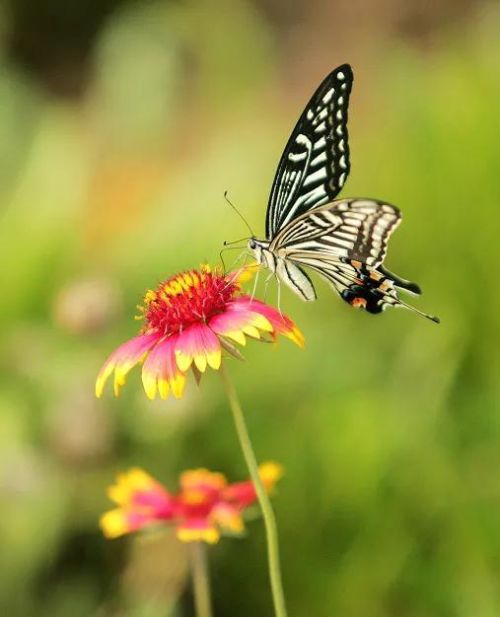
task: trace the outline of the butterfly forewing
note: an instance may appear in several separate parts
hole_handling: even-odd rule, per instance
[[[280,161],[272,187],[268,205],[266,220],[266,233],[269,240],[273,239],[280,229],[305,212],[324,204],[334,199],[344,184],[350,169],[347,125],[348,106],[353,77],[351,68],[347,64],[339,67],[327,76],[314,94],[301,116],[287,144]]]

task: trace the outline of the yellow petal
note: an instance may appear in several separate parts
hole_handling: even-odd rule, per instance
[[[194,362],[196,367],[201,373],[205,372],[207,364],[207,358],[205,353],[204,351],[199,353],[195,354],[194,358]]]
[[[175,349],[175,355],[178,368],[183,372],[187,371],[191,365],[193,358],[191,354],[185,354],[181,349]]]
[[[273,332],[274,329],[270,321],[263,315],[259,313],[255,313],[252,319],[252,325],[263,331],[268,332]]]
[[[183,373],[179,373],[175,378],[170,380],[170,386],[173,396],[178,399],[182,397],[184,389],[186,378]]]
[[[260,335],[259,331],[256,327],[251,325],[247,325],[242,328],[243,332],[247,335],[257,339],[260,339]]]
[[[220,348],[218,348],[218,349],[212,352],[207,353],[207,356],[206,356],[208,364],[212,369],[216,370],[220,369],[222,356]]]
[[[288,338],[297,344],[300,348],[304,348],[305,346],[305,338],[303,334],[300,329],[296,326],[294,326],[292,330],[287,333],[284,333]]]
[[[213,525],[202,529],[186,527],[178,527],[176,534],[178,539],[183,542],[203,541],[213,545],[218,542],[220,535],[218,531]]]
[[[241,331],[234,331],[232,332],[225,332],[224,335],[225,336],[233,340],[243,346],[247,345],[246,344],[245,334]]]
[[[105,537],[110,539],[119,537],[129,532],[129,529],[124,511],[118,508],[107,512],[101,516],[99,523],[101,529]]]
[[[114,393],[117,398],[119,396],[121,387],[126,383],[126,376],[127,372],[125,372],[118,367],[117,366],[115,370],[114,383]]]
[[[164,400],[168,398],[168,396],[170,388],[167,380],[159,378],[158,383],[158,390],[161,398]]]
[[[143,371],[142,374],[142,381],[145,392],[148,398],[152,400],[156,397],[157,389],[157,380],[155,375],[151,373]]]
[[[105,384],[108,379],[112,373],[115,367],[114,362],[109,362],[100,373],[97,378],[95,388],[95,392],[98,399],[102,396]]]
[[[259,475],[261,479],[267,490],[271,490],[274,485],[284,474],[284,469],[282,465],[273,461],[269,461],[259,465]]]

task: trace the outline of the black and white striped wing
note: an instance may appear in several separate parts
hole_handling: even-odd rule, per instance
[[[324,261],[316,266],[310,265],[319,275],[326,279],[344,300],[356,308],[363,308],[368,312],[376,314],[381,312],[389,306],[407,306],[399,298],[393,280],[372,269],[368,269],[353,259],[352,262],[340,263],[333,261]]]
[[[359,285],[361,282],[359,278],[359,270],[348,263],[337,262],[336,260],[313,260],[307,266],[325,278],[335,289],[342,296],[351,289],[353,285]]]
[[[269,248],[277,254],[283,254],[286,258],[303,265],[317,266],[321,260],[343,262],[354,260],[373,268],[380,267],[385,257],[389,238],[401,219],[400,211],[395,207],[380,201],[368,199],[348,199],[337,201],[304,214],[279,232]]]
[[[353,78],[351,67],[345,64],[336,69],[325,78],[307,105],[291,135],[281,158],[272,186],[266,217],[266,235],[269,241],[291,221],[311,209],[327,203],[333,200],[344,184],[350,170],[347,124],[349,99]]]

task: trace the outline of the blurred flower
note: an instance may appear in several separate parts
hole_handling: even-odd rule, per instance
[[[90,278],[74,281],[65,285],[55,297],[53,308],[53,316],[58,325],[74,335],[93,334],[102,330],[121,312],[122,304],[121,294],[112,282],[106,279]]]
[[[233,343],[246,345],[246,335],[257,340],[268,335],[273,341],[279,333],[286,336],[300,346],[304,343],[303,335],[291,320],[272,307],[241,293],[241,283],[251,277],[255,267],[250,266],[226,275],[205,265],[198,271],[194,270],[176,275],[161,283],[155,291],[149,290],[144,297],[144,305],[138,307],[145,322],[140,335],[124,343],[111,354],[100,371],[96,383],[96,395],[100,397],[107,379],[114,373],[114,391],[117,396],[128,372],[143,360],[142,379],[146,395],[152,399],[159,393],[162,398],[167,398],[170,391],[179,399],[183,393],[187,371],[191,366],[198,380],[208,366],[216,370],[220,368],[223,349],[239,358],[239,353]]]
[[[106,538],[115,538],[154,524],[175,524],[177,538],[184,542],[203,541],[209,543],[215,543],[219,540],[221,533],[239,534],[244,532],[243,511],[256,502],[257,498],[254,486],[251,481],[228,484],[224,475],[204,469],[189,470],[182,473],[180,477],[180,491],[175,494],[169,493],[163,486],[144,471],[138,468],[134,468],[118,476],[116,483],[108,489],[108,495],[119,507],[106,513],[101,517],[100,525]],[[266,462],[259,467],[259,475],[266,489],[269,493],[283,474],[282,466],[274,462]]]

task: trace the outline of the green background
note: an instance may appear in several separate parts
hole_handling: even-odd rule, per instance
[[[133,318],[144,291],[175,272],[217,259],[223,241],[245,236],[245,227],[222,199],[225,189],[261,236],[269,188],[281,150],[306,100],[327,71],[346,61],[353,65],[355,80],[350,109],[351,174],[342,195],[382,198],[401,207],[405,218],[391,242],[386,266],[425,289],[418,306],[442,318],[440,327],[401,310],[375,317],[351,309],[318,281],[319,302],[306,305],[286,290],[281,307],[301,326],[308,344],[303,352],[284,339],[276,347],[248,344],[245,363],[230,361],[259,458],[280,460],[287,472],[274,499],[279,525],[288,603],[292,617],[497,617],[500,613],[500,394],[498,357],[500,157],[500,12],[498,3],[444,1],[432,5],[401,0],[371,2],[203,0],[196,2],[37,2],[25,0],[0,5],[0,287],[2,295],[0,418],[0,601],[9,617],[185,617],[193,615],[184,550],[169,534],[106,542],[97,528],[98,517],[109,505],[104,493],[117,471],[138,464],[174,489],[180,470],[203,465],[239,480],[247,476],[217,373],[208,372],[199,390],[190,379],[183,400],[146,401],[137,371],[131,375],[120,399],[93,397],[94,377],[108,353],[138,330]],[[210,550],[217,617],[271,615],[262,522],[253,521],[245,540],[225,539]],[[275,302],[276,287],[271,284],[268,301]]]

